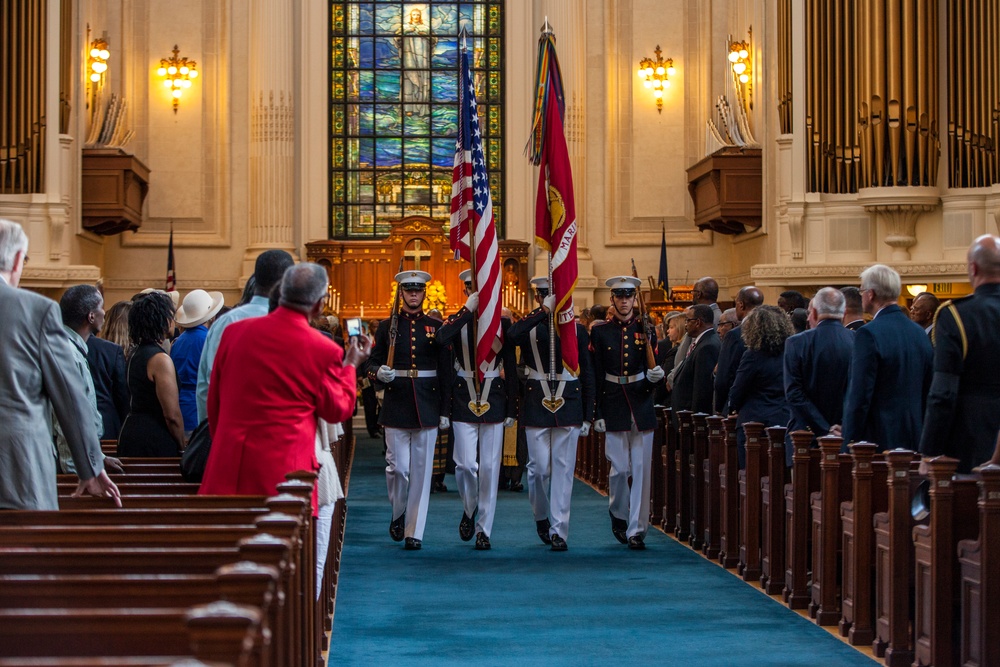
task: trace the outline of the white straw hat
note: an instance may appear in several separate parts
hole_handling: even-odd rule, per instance
[[[193,328],[206,322],[216,315],[224,304],[224,298],[221,292],[208,292],[197,288],[186,295],[180,308],[178,308],[175,317],[176,324],[183,328]]]

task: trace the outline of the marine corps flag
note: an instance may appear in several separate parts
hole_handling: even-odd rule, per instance
[[[537,93],[532,134],[528,147],[529,159],[540,167],[536,206],[535,236],[537,244],[549,251],[552,295],[556,298],[556,321],[560,343],[563,366],[574,375],[579,374],[579,363],[573,297],[578,275],[577,258],[577,230],[571,168],[563,126],[564,100],[561,74],[555,50],[555,40],[552,31],[544,31],[539,41],[538,69],[535,89]]]

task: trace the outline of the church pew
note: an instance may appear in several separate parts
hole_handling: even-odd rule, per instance
[[[663,506],[662,502],[664,482],[661,462],[664,445],[664,433],[662,427],[663,414],[657,406],[654,410],[656,417],[656,426],[654,427],[651,459],[650,490],[650,525],[655,526],[663,525]]]
[[[832,436],[825,436],[817,440],[821,451],[820,471],[821,477],[820,490],[810,495],[812,529],[812,556],[810,616],[820,625],[835,625],[840,620],[839,583],[842,530],[840,519],[840,504],[849,498],[851,486],[851,457],[840,453],[843,439]]]
[[[887,464],[877,452],[877,446],[869,443],[856,443],[849,446],[852,459],[852,486],[851,499],[841,504],[842,537],[841,618],[838,626],[841,637],[847,637],[851,645],[868,645],[874,640],[873,601],[874,575],[874,513],[886,510],[888,501]]]
[[[955,478],[958,460],[942,456],[927,460],[930,482],[930,511],[929,524],[913,528],[915,587],[914,649],[914,666],[950,667],[959,664],[959,599],[960,569],[957,555],[959,541],[976,538],[979,525],[977,506],[978,490],[976,480],[971,478]]]
[[[759,581],[761,574],[760,548],[761,528],[761,477],[766,468],[765,429],[763,424],[756,422],[748,422],[743,425],[745,435],[746,467],[739,472],[740,522],[740,532],[741,540],[737,570],[745,581]]]
[[[676,485],[677,481],[674,472],[674,465],[677,447],[677,430],[671,426],[674,422],[672,408],[661,408],[662,422],[658,426],[662,433],[664,444],[659,461],[662,468],[663,492],[661,503],[663,507],[662,512],[662,527],[665,533],[673,533],[676,527],[677,499]]]
[[[178,470],[171,472],[156,472],[129,470],[124,473],[109,473],[109,478],[117,484],[186,484]],[[57,484],[68,486],[77,484],[79,480],[76,475],[69,475],[59,474],[57,478]]]
[[[708,438],[707,419],[709,415],[702,413],[697,413],[692,416],[692,442],[691,453],[687,463],[686,470],[689,478],[690,520],[688,541],[693,549],[701,550],[704,539],[704,521],[706,488],[704,471],[708,454]]]
[[[719,535],[719,563],[726,568],[736,568],[739,562],[740,532],[739,534],[740,500],[738,477],[738,460],[736,426],[736,417],[731,416],[724,419],[724,438],[722,462],[719,469],[720,520]]]
[[[977,469],[980,475],[978,504],[979,512],[979,533],[977,539],[959,541],[958,554],[961,571],[961,665],[986,667],[1000,664],[1000,635],[992,627],[1000,614],[1000,523],[1000,465],[987,465]]]
[[[2,655],[11,657],[144,656],[162,658],[166,664],[189,656],[212,664],[247,665],[259,664],[253,659],[259,635],[260,613],[254,608],[219,601],[189,609],[182,608],[128,609],[0,609],[0,644]],[[113,628],[113,637],[108,635],[109,628]]]
[[[794,431],[791,435],[793,450],[793,463],[790,483],[785,486],[786,564],[785,585],[781,593],[785,602],[791,609],[806,609],[811,599],[808,581],[811,553],[811,518],[809,502],[811,494],[820,487],[819,465],[821,451],[811,446],[814,436],[810,431]]]
[[[160,495],[164,494],[179,495],[195,495],[198,491],[200,484],[176,483],[161,483],[125,482],[117,483],[121,495]],[[61,496],[70,496],[78,487],[76,482],[68,483],[57,483],[57,493]]]
[[[678,446],[675,455],[673,475],[675,480],[676,513],[675,518],[675,535],[679,541],[687,541],[690,535],[691,487],[688,467],[692,449],[693,424],[691,411],[683,410],[677,413]]]
[[[702,551],[707,558],[714,560],[719,557],[720,547],[720,514],[721,510],[720,493],[720,467],[723,461],[725,442],[724,419],[720,416],[712,416],[707,418],[708,436],[708,450],[702,471],[703,484],[705,489],[704,504],[704,529]]]
[[[912,621],[913,553],[912,531],[914,520],[911,511],[911,501],[920,479],[911,472],[918,461],[914,452],[898,449],[885,452],[888,493],[886,511],[875,513],[873,519],[875,542],[875,635],[872,646],[874,655],[883,658],[889,667],[909,667],[913,660],[911,621]]]
[[[768,443],[766,476],[761,478],[761,586],[768,595],[779,595],[784,587],[785,563],[785,521],[784,490],[788,474],[788,470],[785,464],[784,442],[787,428],[774,426],[766,429]]]

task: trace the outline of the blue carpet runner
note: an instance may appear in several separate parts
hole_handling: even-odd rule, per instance
[[[350,482],[346,534],[330,650],[329,665],[605,665],[630,664],[699,665],[874,665],[872,660],[657,530],[649,531],[646,552],[632,552],[611,535],[607,499],[580,481],[575,484],[567,553],[554,553],[538,539],[526,492],[500,492],[490,552],[477,552],[457,535],[463,508],[450,475],[448,493],[432,494],[423,550],[409,553],[387,536],[391,510],[387,499],[381,441],[359,439]]]

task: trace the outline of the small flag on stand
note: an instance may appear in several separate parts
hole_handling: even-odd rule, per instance
[[[176,290],[176,283],[174,257],[173,246],[173,230],[171,225],[170,235],[169,239],[168,250],[167,268],[165,286],[165,291],[170,292]]]

